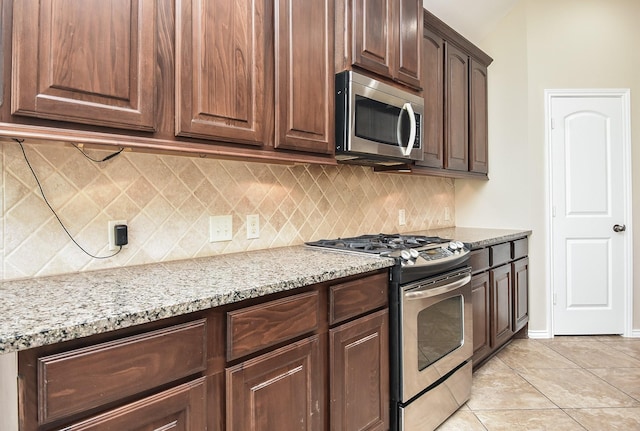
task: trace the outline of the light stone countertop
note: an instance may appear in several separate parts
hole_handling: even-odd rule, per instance
[[[280,248],[145,265],[4,282],[0,283],[0,354],[61,342],[211,308],[244,300],[393,266],[393,259],[367,255],[331,251],[302,246]],[[476,248],[528,236],[532,232],[524,230],[485,229],[456,227],[443,229],[413,232],[417,234],[453,238],[467,243]]]
[[[210,308],[239,301],[392,266],[394,260],[375,256],[327,251],[304,246],[288,247],[145,265],[4,282],[0,284],[0,303],[3,311],[0,317],[0,354],[61,342]]]

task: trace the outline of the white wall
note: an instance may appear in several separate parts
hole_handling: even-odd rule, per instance
[[[18,431],[18,407],[17,384],[17,377],[18,373],[17,366],[17,352],[8,354],[0,355],[0,430],[5,431]]]
[[[456,180],[456,225],[529,228],[534,231],[530,243],[531,272],[530,279],[530,331],[548,332],[548,299],[545,292],[549,276],[547,265],[547,209],[544,121],[544,90],[566,88],[631,88],[632,146],[640,145],[640,99],[634,96],[640,93],[640,51],[637,47],[640,31],[637,21],[640,16],[640,0],[523,0],[478,45],[495,59],[489,70],[489,123],[490,181],[485,184]],[[636,271],[634,283],[634,328],[640,328],[640,271]],[[640,191],[640,151],[633,152],[633,188]],[[640,221],[640,198],[633,198],[634,222]],[[640,268],[640,249],[634,240],[634,266]]]

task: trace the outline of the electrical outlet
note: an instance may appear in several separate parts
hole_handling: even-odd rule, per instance
[[[121,247],[115,245],[115,236],[114,227],[117,225],[127,225],[127,221],[125,220],[118,220],[114,221],[109,221],[108,224],[108,232],[109,250],[114,251],[112,250],[117,250]],[[129,246],[125,245],[124,244],[123,248],[127,248]]]
[[[446,221],[450,221],[451,217],[450,213],[450,209],[449,207],[445,207],[444,210],[444,220]]]
[[[222,216],[210,216],[210,242],[231,241],[233,236],[232,223],[232,215],[224,215]]]
[[[247,235],[247,239],[254,239],[259,238],[260,234],[259,221],[259,215],[247,215],[246,220]]]
[[[398,215],[399,225],[402,226],[406,224],[406,218],[405,209],[400,209]]]

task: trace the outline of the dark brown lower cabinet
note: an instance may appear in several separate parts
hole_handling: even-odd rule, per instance
[[[382,310],[330,330],[330,429],[334,431],[382,431],[389,429],[389,380],[388,329],[388,310]]]
[[[490,319],[491,301],[489,277],[489,273],[485,272],[473,276],[471,281],[472,293],[473,315],[473,334],[474,358],[479,358],[486,357],[491,351],[491,323]]]
[[[65,431],[108,431],[112,430],[127,431],[149,431],[166,430],[177,431],[200,430],[206,429],[206,392],[205,377],[195,380],[141,400],[107,412],[64,428]]]
[[[528,248],[528,239],[524,237],[510,242],[496,244],[485,248],[472,250],[470,261],[474,275],[471,281],[472,288],[474,353],[473,358],[474,367],[478,366],[499,349],[519,332],[525,332],[529,318],[528,309],[528,274],[529,260],[527,256]]]
[[[319,431],[324,429],[323,374],[323,363],[319,336],[315,335],[308,338],[239,364],[227,369],[227,431],[285,430]]]
[[[513,323],[514,327],[512,331],[516,332],[523,328],[527,324],[529,319],[528,310],[528,273],[529,261],[528,257],[512,262],[511,264],[514,287],[514,308],[513,313],[514,319]]]
[[[492,320],[492,332],[491,334],[494,346],[500,345],[508,340],[513,336],[512,317],[512,278],[510,265],[504,265],[497,268],[490,270],[490,278],[493,307]]]

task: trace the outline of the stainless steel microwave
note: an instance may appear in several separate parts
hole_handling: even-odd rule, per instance
[[[423,159],[423,124],[424,104],[423,99],[410,93],[375,80],[352,71],[345,71],[336,75],[336,157],[338,161],[369,165],[395,165]]]

